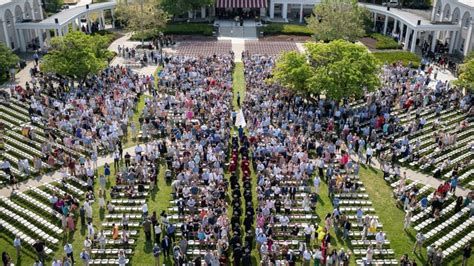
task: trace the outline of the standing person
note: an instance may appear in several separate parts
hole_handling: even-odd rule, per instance
[[[161,250],[158,244],[158,243],[159,242],[155,243],[152,252],[153,250],[153,255],[155,258],[155,266],[159,266],[160,256]]]
[[[161,224],[157,223],[154,227],[155,239],[155,243],[160,243],[162,229],[161,228]]]
[[[81,253],[80,252],[80,257],[82,260],[84,264],[84,266],[89,266],[90,258],[90,256],[87,251],[83,249]],[[73,264],[75,263],[73,262],[72,262]]]
[[[116,150],[113,155],[114,159],[114,168],[115,174],[118,170],[119,172],[120,164],[120,154],[118,150]]]
[[[4,266],[10,266],[12,264],[12,260],[10,256],[7,252],[3,251],[5,252],[2,252],[2,262]]]
[[[72,244],[68,243],[66,243],[64,247],[64,251],[65,251],[67,257],[70,258],[70,259],[73,265],[75,263],[74,260],[73,249]]]
[[[21,240],[19,236],[17,235],[16,235],[14,240],[13,243],[14,248],[15,246],[16,252],[17,260],[21,255]]]
[[[39,56],[37,52],[35,51],[34,55],[33,56],[35,62],[35,66],[38,66],[39,62]]]
[[[366,151],[366,160],[365,164],[371,164],[371,159],[373,154],[373,150],[370,144],[369,144]]]
[[[118,262],[119,266],[125,266],[127,262],[127,260],[125,256],[125,253],[123,249],[121,249],[118,254]]]
[[[435,254],[433,262],[433,266],[441,266],[443,265],[443,261],[444,257],[443,252],[441,248],[438,248],[436,253]]]
[[[161,246],[165,257],[169,257],[171,246],[171,242],[167,235],[165,235],[161,243]]]
[[[316,247],[316,251],[313,254],[314,263],[313,266],[319,266],[321,261],[322,256],[322,252],[320,247]]]
[[[372,245],[369,245],[366,251],[366,265],[370,265],[372,263],[373,251]]]
[[[463,251],[463,255],[462,266],[467,266],[468,264],[469,259],[471,255],[472,250],[470,241],[464,246]]]
[[[146,237],[146,242],[151,241],[151,223],[149,219],[146,219],[143,223],[143,227]]]
[[[418,232],[416,236],[416,240],[415,245],[413,250],[413,254],[414,252],[415,254],[418,247],[420,254],[422,250],[423,241],[424,242],[426,238],[425,237],[421,232]]]
[[[405,215],[404,222],[404,230],[408,230],[406,229],[410,226],[412,217],[412,211],[409,209],[408,209]]]
[[[44,242],[37,239],[33,245],[33,247],[35,250],[37,254],[38,260],[39,261],[43,263],[44,263],[45,257],[45,246]]]
[[[456,186],[457,188],[458,182],[458,178],[459,177],[455,176],[450,180],[450,192],[452,192],[455,197]]]

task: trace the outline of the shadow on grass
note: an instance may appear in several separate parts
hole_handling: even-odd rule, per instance
[[[105,210],[104,208],[100,208],[99,211],[99,218],[102,222],[105,218]]]

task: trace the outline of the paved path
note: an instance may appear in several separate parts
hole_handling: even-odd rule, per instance
[[[51,183],[56,181],[56,180],[61,178],[61,173],[59,170],[54,172],[32,178],[19,183],[19,189],[15,192],[23,192],[28,190],[32,187],[38,187],[43,185],[47,183]],[[98,168],[106,164],[104,163],[113,164],[114,160],[111,153],[109,155],[98,157]],[[8,197],[12,194],[12,190],[11,186],[9,186],[4,188],[0,189],[0,196]],[[127,152],[133,156],[135,154],[134,150],[136,146],[135,146],[124,149],[123,154]]]
[[[437,189],[439,185],[444,183],[444,180],[439,180],[431,176],[429,176],[420,172],[404,167],[400,166],[400,171],[401,173],[406,172],[407,176],[409,179],[418,181],[423,184],[427,184],[431,186],[435,189]],[[459,196],[467,196],[470,191],[470,190],[465,189],[458,186],[456,190],[456,195]],[[376,168],[381,169],[381,166],[376,159],[375,160],[373,157],[371,166]],[[361,162],[361,158],[355,155],[352,155],[352,159],[358,162]]]

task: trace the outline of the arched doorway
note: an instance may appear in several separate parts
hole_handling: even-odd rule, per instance
[[[8,35],[9,43],[11,49],[17,49],[18,47],[18,45],[16,35],[14,28],[14,19],[15,19],[10,9],[6,9],[4,16],[6,25],[7,32],[5,33]]]

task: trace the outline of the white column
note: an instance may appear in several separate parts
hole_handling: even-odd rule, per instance
[[[410,50],[413,54],[416,50],[416,41],[418,33],[415,29],[413,32],[413,34],[411,44],[411,50]]]
[[[398,26],[398,20],[395,19],[394,21],[394,25],[392,31],[392,36],[395,34]]]
[[[456,41],[457,33],[457,31],[451,31],[451,37],[449,47],[449,53],[452,54],[454,50],[454,45]]]
[[[104,12],[102,9],[101,14],[101,25],[102,29],[105,29],[105,19]]]
[[[270,19],[274,19],[275,3],[274,5],[273,1],[271,1],[270,6]]]
[[[433,52],[435,51],[436,41],[437,43],[436,31],[433,31],[432,33],[433,35],[431,36],[433,36],[430,49],[432,53]]]
[[[412,30],[408,27],[408,26],[407,24],[407,28],[404,41],[405,43],[404,47],[403,48],[404,50],[408,50],[409,40],[410,34]]]
[[[44,44],[43,34],[43,30],[41,29],[40,28],[37,32],[39,43],[40,48],[43,48]]]
[[[300,6],[300,15],[299,13],[300,16],[299,23],[302,23],[303,21],[303,3],[301,3]]]
[[[266,16],[266,8],[260,8],[260,16],[261,18]]]
[[[193,11],[188,11],[188,19],[192,19],[193,17]]]
[[[375,31],[376,27],[377,18],[377,14],[378,13],[374,12],[374,17],[373,18],[374,22],[373,31]]]
[[[114,13],[114,9],[111,9],[112,24],[112,28],[115,28],[115,20]]]
[[[51,33],[50,29],[46,29],[46,40],[49,45],[51,42]]]
[[[90,15],[86,15],[87,30],[87,33],[91,33],[91,22],[89,16]]]
[[[287,20],[288,10],[288,3],[284,3],[283,5],[282,12],[282,18],[285,20]]]
[[[404,38],[402,38],[405,25],[401,22],[400,23],[400,28],[398,42],[400,44],[402,44],[402,39]]]
[[[76,31],[77,29],[76,20],[75,18],[72,22],[72,31]]]
[[[6,22],[4,20],[2,23],[4,32],[5,34],[5,39],[7,46],[7,47],[11,49],[11,45],[8,34]]]
[[[62,28],[63,34],[63,35],[67,35],[69,31],[69,24],[67,24]]]
[[[206,16],[206,7],[201,7],[201,18],[205,18]]]
[[[468,29],[467,36],[465,40],[463,52],[465,56],[467,56],[469,52],[469,48],[471,47],[471,42],[473,27],[472,23],[471,23]]]
[[[17,34],[19,41],[19,43],[20,51],[25,52],[26,52],[26,44],[23,31],[22,29],[17,29]]]
[[[386,15],[385,14],[385,19],[384,24],[383,33],[385,36],[387,32],[388,22],[389,17]]]

